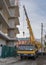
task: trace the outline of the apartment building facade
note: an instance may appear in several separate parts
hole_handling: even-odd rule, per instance
[[[17,40],[16,39],[16,34],[19,34],[19,29],[18,31],[17,25],[19,25],[19,9],[18,0],[0,0],[0,45],[3,45],[14,46],[14,44],[15,44]]]

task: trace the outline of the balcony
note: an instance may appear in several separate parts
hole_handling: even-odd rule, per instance
[[[5,0],[6,3],[9,8],[10,5],[10,1],[9,0]]]
[[[19,8],[20,7],[16,6],[11,7],[13,6],[9,7],[9,10],[10,18],[13,17],[19,17]]]
[[[10,2],[10,6],[18,6],[19,2],[19,0],[9,0]]]
[[[15,28],[16,25],[19,25],[19,20],[16,16],[16,18],[9,18],[9,27],[11,28]]]
[[[6,24],[8,22],[8,18],[10,15],[9,16],[9,11],[6,3],[5,0],[0,0],[0,13],[5,20]]]
[[[4,41],[4,39],[7,40],[8,40],[8,38],[4,33],[0,31],[0,39],[1,37]]]
[[[0,22],[5,24],[6,27],[9,27],[8,23],[6,19],[0,10]]]
[[[9,12],[8,7],[5,1],[6,0],[0,0],[0,7],[1,9],[5,9],[9,16]]]
[[[0,31],[0,36],[3,40],[12,41],[19,41],[15,38],[17,37],[14,38],[11,38],[3,33],[3,32]]]
[[[19,33],[19,32],[18,28],[13,29],[9,28],[8,31],[8,36],[11,38],[15,38],[17,36],[15,35]]]

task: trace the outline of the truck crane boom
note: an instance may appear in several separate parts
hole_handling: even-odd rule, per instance
[[[23,6],[25,14],[28,27],[30,36],[29,38],[29,42],[35,45],[39,48],[41,48],[42,45],[40,44],[41,43],[36,41],[33,33],[32,28],[30,24],[30,21],[27,14],[25,6]]]
[[[31,27],[29,19],[26,11],[25,6],[23,6],[26,17],[26,19],[29,31],[30,36],[29,40],[30,38],[30,40],[32,44],[35,40],[35,38],[32,31],[32,27]]]

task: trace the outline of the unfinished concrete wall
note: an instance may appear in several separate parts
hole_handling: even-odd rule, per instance
[[[9,12],[8,7],[5,1],[6,0],[0,0],[1,1],[0,6],[1,6],[0,10],[0,14],[5,18],[6,22],[8,22]]]
[[[5,1],[6,0],[0,0],[0,45],[3,44],[1,45],[6,45],[6,41],[5,34],[7,34],[7,28],[9,27],[8,24],[8,20],[9,14],[8,7]]]
[[[2,34],[0,34],[1,35],[2,35],[3,38],[0,38],[1,39],[3,40],[0,40],[0,43],[3,43],[3,41],[5,45],[8,40],[8,45],[12,45],[13,46],[15,42],[16,38],[16,34],[20,33],[19,32],[17,27],[15,26],[19,25],[19,6],[14,4],[16,3],[14,2],[18,3],[14,0],[0,0],[0,29],[1,33],[4,33]],[[8,36],[5,36],[5,34],[8,34]],[[7,41],[6,42],[6,40],[7,40]]]
[[[19,9],[18,4],[16,7],[15,2],[15,0],[10,0],[9,12],[10,14],[9,20],[8,23],[9,21],[9,26],[10,28],[8,30],[8,36],[13,39],[17,38],[16,37],[16,34],[20,33],[19,32],[17,27],[15,26],[19,25],[19,18],[18,20],[19,14]],[[14,46],[15,40],[13,41],[14,40],[10,40],[9,43],[11,46]]]
[[[6,40],[2,39],[0,39],[0,45],[6,45]]]

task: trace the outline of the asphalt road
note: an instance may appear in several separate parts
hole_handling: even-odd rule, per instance
[[[46,65],[46,56],[42,56],[44,57],[39,57],[35,60],[31,59],[28,59],[20,60],[15,63],[15,62],[7,65]]]

